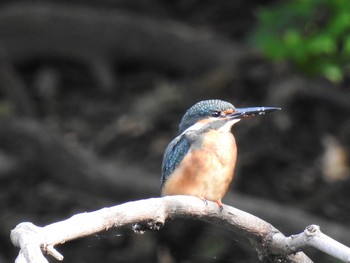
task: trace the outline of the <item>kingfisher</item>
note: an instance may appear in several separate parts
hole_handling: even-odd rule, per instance
[[[161,196],[176,195],[189,195],[198,197],[205,202],[210,201],[214,202],[222,209],[222,200],[233,178],[237,155],[237,147],[235,139],[231,131],[232,126],[243,118],[260,115],[281,109],[277,107],[259,107],[235,108],[231,103],[221,100],[213,99],[198,102],[186,111],[179,125],[179,135],[168,144],[164,153],[162,165],[161,188]]]

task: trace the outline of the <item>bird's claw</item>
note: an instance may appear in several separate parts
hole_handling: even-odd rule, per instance
[[[218,206],[221,213],[223,210],[223,206],[221,200],[216,201],[215,202]]]
[[[201,196],[197,196],[198,198],[204,202],[205,206],[208,206],[208,202],[205,198]]]
[[[218,206],[221,213],[223,210],[223,206],[221,200],[217,200],[219,201],[214,201]],[[208,206],[208,200],[201,196],[197,196],[198,198],[204,202],[205,206]]]

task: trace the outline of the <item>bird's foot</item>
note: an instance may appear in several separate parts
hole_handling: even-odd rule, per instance
[[[218,206],[220,210],[221,213],[223,209],[223,206],[221,200],[216,200],[218,201],[214,201]],[[203,201],[206,206],[208,206],[208,200],[201,196],[197,196],[199,199]]]
[[[218,206],[220,210],[221,213],[223,210],[223,206],[221,200],[217,200],[219,201],[215,201],[215,202]]]
[[[199,199],[203,201],[206,206],[208,206],[208,202],[205,198],[201,196],[197,196]]]

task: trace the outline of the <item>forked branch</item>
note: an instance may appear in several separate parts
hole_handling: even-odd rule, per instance
[[[260,259],[264,262],[312,262],[301,250],[306,246],[312,246],[346,262],[350,262],[350,249],[320,232],[318,226],[309,226],[302,234],[286,237],[270,224],[250,214],[226,205],[220,210],[215,203],[209,201],[207,205],[196,197],[186,196],[169,196],[160,198],[154,198],[130,202],[108,208],[104,208],[93,212],[77,214],[66,220],[51,224],[43,227],[39,227],[27,222],[21,223],[11,232],[11,239],[14,245],[21,249],[16,261],[30,263],[35,262],[44,263],[48,262],[44,255],[48,254],[59,260],[63,260],[63,256],[53,247],[68,241],[90,235],[113,228],[130,225],[136,233],[148,230],[159,230],[169,219],[180,218],[192,218],[208,222],[225,228],[236,233],[247,237],[255,248]]]

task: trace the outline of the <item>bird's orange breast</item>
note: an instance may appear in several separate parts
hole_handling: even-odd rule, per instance
[[[199,136],[200,144],[190,148],[188,153],[170,176],[163,187],[162,191],[162,195],[192,195],[212,201],[221,201],[228,188],[233,176],[236,161],[237,149],[235,140],[231,132],[224,132],[213,130]]]

